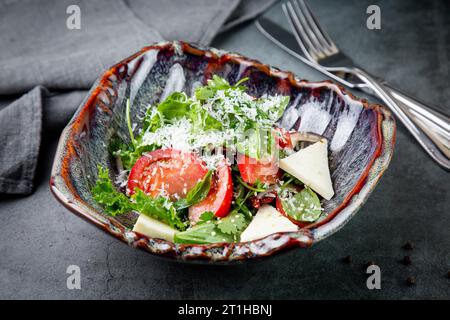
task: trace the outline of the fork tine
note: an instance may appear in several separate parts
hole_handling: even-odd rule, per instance
[[[312,45],[311,41],[305,32],[294,10],[290,1],[286,1],[288,2],[282,4],[283,10],[289,22],[297,41],[305,55],[309,58],[318,62],[320,54],[316,51],[314,46]]]
[[[331,54],[334,54],[339,52],[338,48],[331,38],[321,26],[309,7],[304,0],[296,0],[300,3],[301,10],[305,15],[313,31],[316,35],[319,40],[323,45],[323,46],[327,47]]]
[[[315,33],[307,18],[303,12],[299,5],[299,1],[297,0],[293,0],[293,5],[294,11],[303,28],[304,32],[308,34],[311,41],[314,45],[315,50],[319,52],[320,58],[323,58],[327,56],[329,51],[328,49],[329,47],[327,44],[323,45]]]
[[[317,61],[317,56],[315,52],[309,48],[307,49],[304,43],[304,41],[301,37],[301,33],[297,30],[297,25],[294,21],[294,19],[291,10],[286,5],[291,3],[287,2],[282,4],[282,9],[288,21],[292,31],[299,45],[305,56],[309,58],[311,60]]]

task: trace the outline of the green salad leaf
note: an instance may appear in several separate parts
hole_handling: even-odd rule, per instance
[[[197,102],[192,104],[190,109],[189,118],[193,125],[194,130],[198,132],[200,131],[217,130],[223,130],[222,122],[214,118],[209,114],[207,110],[200,105],[201,104]]]
[[[215,219],[215,217],[214,213],[210,211],[207,211],[203,213],[202,214],[200,217],[198,223],[197,221],[197,225],[211,221]]]
[[[130,202],[129,198],[125,195],[116,190],[110,179],[108,170],[98,166],[98,178],[95,185],[92,190],[94,200],[102,206],[107,214],[111,216],[114,216],[130,212],[133,208],[133,206]]]
[[[185,230],[187,227],[187,220],[180,218],[180,213],[175,207],[172,202],[166,198],[161,196],[154,198],[147,196],[141,189],[136,189],[136,193],[131,196],[134,201],[133,206],[133,210],[146,215],[153,218],[157,219],[178,230]]]
[[[156,109],[151,106],[146,110],[146,112],[142,121],[143,124],[141,133],[137,138],[138,143],[141,143],[142,137],[144,133],[148,131],[153,132],[157,131],[156,130],[164,125],[164,118],[162,114]]]
[[[130,103],[128,98],[126,105],[125,116],[126,118],[128,131],[130,136],[131,144],[129,145],[122,142],[118,142],[118,139],[112,140],[115,141],[111,144],[110,149],[112,154],[120,159],[125,170],[129,170],[142,155],[145,152],[155,151],[159,146],[142,144],[142,135],[147,130],[155,130],[161,126],[162,117],[160,113],[153,113],[149,107],[143,119],[143,128],[141,134],[137,136],[134,135],[131,122],[130,111]]]
[[[271,130],[282,115],[289,102],[289,97],[280,95],[255,97],[251,95],[251,91],[243,84],[249,79],[245,78],[232,85],[225,79],[215,75],[203,86],[197,87],[191,98],[183,92],[174,92],[155,106],[149,106],[142,120],[142,126],[137,131],[131,122],[130,101],[126,100],[125,117],[129,138],[128,143],[124,143],[119,135],[110,146],[110,152],[121,161],[123,168],[130,170],[143,153],[153,151],[163,147],[171,147],[182,133],[187,142],[207,153],[210,147],[236,148],[238,152],[258,160],[274,155],[275,140]],[[240,179],[239,171],[234,168],[233,178],[236,189],[230,214],[223,218],[217,218],[212,211],[203,213],[195,226],[188,229],[187,208],[206,199],[211,187],[213,171],[209,171],[184,198],[174,202],[168,198],[161,196],[154,198],[148,196],[139,188],[130,198],[119,192],[111,181],[107,170],[99,167],[98,180],[92,191],[94,198],[104,209],[106,214],[113,216],[133,211],[155,218],[180,231],[175,237],[175,243],[209,243],[238,241],[241,233],[251,221],[255,209],[247,204],[248,200],[259,192],[264,192],[268,187],[260,182],[250,185]],[[298,205],[303,205],[303,212],[294,211],[293,203],[286,203],[287,210],[297,218],[311,220],[320,215],[320,202],[316,202],[317,195],[312,191],[307,189],[292,197]],[[296,182],[294,178],[288,177],[290,183]],[[246,137],[249,129],[254,131]]]
[[[157,219],[178,230],[186,230],[188,222],[182,216],[182,212],[178,211],[170,200],[164,197],[158,197],[154,198],[147,196],[141,189],[136,189],[136,193],[129,198],[124,194],[116,190],[110,179],[108,170],[98,166],[99,171],[98,178],[95,185],[92,189],[93,198],[104,208],[106,214],[113,216],[127,213],[134,211],[147,215],[153,218]]]
[[[213,75],[212,79],[208,80],[206,86],[201,86],[195,89],[195,95],[196,99],[203,102],[212,97],[220,90],[225,90],[232,89],[241,91],[245,91],[246,87],[241,85],[243,83],[248,80],[248,78],[244,78],[240,80],[233,86],[228,83],[225,79],[220,77],[216,75]]]
[[[310,187],[305,186],[303,190],[297,193],[290,197],[281,198],[282,205],[285,212],[294,219],[298,221],[311,222],[316,221],[320,216],[323,210],[319,199],[316,193],[309,188]]]
[[[248,222],[244,214],[235,209],[235,210],[231,211],[227,216],[218,220],[217,225],[218,229],[222,232],[226,234],[238,236],[247,226]]]
[[[143,153],[154,151],[159,147],[152,145],[139,145],[136,147],[130,146],[122,143],[118,145],[112,153],[114,156],[119,157],[122,163],[123,167],[127,170],[131,169],[137,160],[141,157]]]
[[[213,212],[204,212],[195,226],[181,233],[178,233],[175,237],[175,243],[189,243],[191,244],[198,243],[207,244],[205,243],[228,242],[238,242],[240,235],[249,223],[249,220],[244,213],[240,212],[238,208],[231,210],[228,216],[221,218],[216,217]]]
[[[273,156],[277,149],[275,147],[275,138],[272,133],[271,129],[265,129],[257,127],[258,128],[251,129],[246,132],[244,137],[239,141],[236,144],[237,151],[250,157],[258,160],[269,157]]]
[[[203,223],[197,225],[182,232],[175,234],[174,239],[174,243],[191,244],[206,244],[222,242],[234,242],[234,237],[228,234],[222,233],[217,227],[216,223]]]
[[[170,95],[162,102],[157,106],[157,109],[164,119],[171,120],[184,117],[190,112],[190,107],[192,103],[192,99],[191,101],[184,92],[175,92]]]
[[[200,181],[187,193],[186,198],[178,200],[175,204],[176,209],[183,209],[191,206],[204,200],[208,194],[211,186],[212,175],[213,171],[209,170],[201,181]]]

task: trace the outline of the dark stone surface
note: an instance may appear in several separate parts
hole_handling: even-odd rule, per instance
[[[447,274],[450,267],[450,174],[434,164],[399,123],[396,148],[390,167],[366,204],[347,226],[331,237],[307,250],[293,250],[266,260],[238,266],[224,267],[183,264],[166,261],[129,247],[106,234],[69,212],[53,199],[48,188],[48,179],[57,136],[48,134],[44,139],[37,190],[33,195],[25,198],[0,196],[0,298],[59,298],[68,299],[113,298],[128,299],[157,298],[178,299],[213,298],[286,298],[290,299],[353,298],[399,299],[420,298],[450,298],[450,284]],[[320,1],[310,4],[318,17],[338,44],[368,70],[383,76],[398,87],[449,113],[450,27],[450,4],[446,1],[378,1],[382,14],[382,29],[375,32],[365,28],[366,10],[371,1]],[[323,77],[282,52],[260,35],[252,23],[219,35],[213,45],[217,47],[239,52],[287,70],[292,70],[302,78],[319,81]],[[367,290],[365,266],[369,260],[381,267],[381,290]],[[71,263],[81,267],[81,290],[67,290],[66,285],[66,269]],[[282,22],[281,8],[278,4],[266,14]],[[406,266],[401,262],[405,255],[409,255],[414,263]],[[401,247],[408,241],[414,242],[414,250],[406,250]],[[415,285],[409,287],[404,279],[415,277]],[[345,263],[341,260],[350,254],[352,263]]]

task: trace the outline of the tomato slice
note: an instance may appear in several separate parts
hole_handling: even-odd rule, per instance
[[[286,148],[291,149],[294,147],[292,141],[290,132],[283,128],[274,128],[273,131],[275,141],[277,145],[280,149],[282,149]]]
[[[242,179],[246,182],[250,184],[254,184],[258,181],[263,183],[272,184],[276,183],[281,176],[281,170],[280,172],[277,162],[273,159],[263,160],[259,160],[250,157],[244,154],[237,153],[237,163]]]
[[[173,200],[185,197],[188,191],[194,187],[205,175],[208,171],[202,160],[194,154],[173,149],[159,149],[152,152],[146,153],[137,160],[130,173],[127,188],[128,195],[135,194],[135,188],[139,188],[151,197],[156,197],[162,193],[166,194]]]
[[[218,217],[223,217],[227,216],[230,210],[233,194],[233,185],[231,173],[231,168],[225,159],[219,163],[216,170],[213,175],[210,191],[205,199],[197,204],[190,207],[189,210],[189,218],[192,223],[196,223],[204,212],[211,211]]]

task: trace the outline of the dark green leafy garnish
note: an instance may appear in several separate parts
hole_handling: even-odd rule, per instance
[[[174,239],[174,243],[193,244],[204,244],[224,242],[233,242],[234,240],[233,236],[223,233],[218,229],[215,223],[203,223],[195,226],[186,230],[186,231],[175,234]]]
[[[136,193],[129,198],[121,192],[117,191],[110,179],[109,176],[108,170],[101,167],[99,167],[99,172],[96,184],[92,189],[93,198],[104,208],[106,214],[113,216],[127,213],[134,211],[147,215],[153,218],[157,219],[178,230],[185,230],[187,227],[187,222],[182,217],[182,213],[177,210],[173,204],[166,197],[159,197],[153,198],[146,195],[142,190],[136,189]]]
[[[213,171],[209,170],[201,181],[199,182],[187,193],[186,198],[178,200],[175,204],[176,209],[183,209],[191,206],[204,200],[208,194],[211,186],[212,175]]]
[[[93,196],[96,202],[100,204],[108,215],[113,216],[122,214],[127,213],[133,210],[133,206],[128,197],[122,193],[116,190],[112,183],[110,179],[108,170],[98,166],[98,178],[95,185],[92,190]]]
[[[222,232],[226,234],[233,235],[237,235],[241,233],[245,228],[248,224],[248,222],[244,214],[235,209],[235,210],[231,211],[227,216],[221,219],[217,222],[218,229]]]

